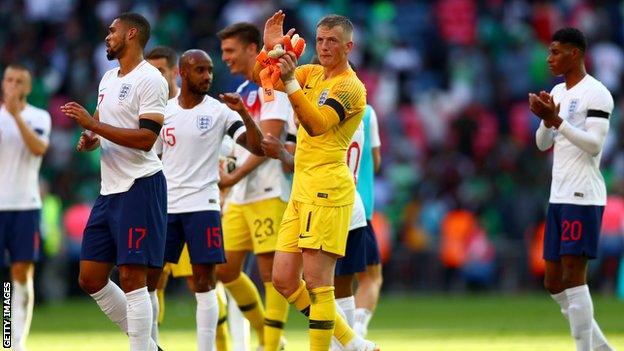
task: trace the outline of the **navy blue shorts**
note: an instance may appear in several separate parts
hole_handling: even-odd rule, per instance
[[[225,262],[220,211],[199,211],[197,212],[181,213],[168,215],[167,236],[165,254],[165,261],[173,263],[178,263],[185,241],[188,247],[190,260],[192,264],[216,264]]]
[[[86,260],[102,262],[111,262],[118,265],[131,264],[143,265],[151,267],[162,267],[164,262],[164,254],[167,216],[166,212],[167,206],[166,181],[162,171],[151,176],[137,179],[128,191],[121,193],[99,196],[94,204],[83,235],[81,254],[81,260]]]
[[[2,258],[0,265],[4,262],[4,257],[5,250],[9,252],[10,263],[29,261],[37,261],[39,257],[40,245],[40,226],[41,212],[38,208],[34,210],[0,211],[0,258]]]
[[[560,261],[560,256],[565,255],[584,256],[590,259],[596,258],[597,250],[604,206],[581,205],[565,204],[549,204],[547,213],[543,258],[549,261]]]
[[[380,257],[380,252],[375,233],[374,229],[370,220],[367,220],[367,225],[365,234],[366,240],[365,238],[366,254],[366,266],[376,265],[381,262]]]
[[[360,272],[364,272],[366,268],[365,235],[366,227],[361,227],[349,231],[346,245],[345,256],[337,260],[335,270],[335,276],[351,275]]]

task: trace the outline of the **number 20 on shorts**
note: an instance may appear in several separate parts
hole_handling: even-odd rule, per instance
[[[565,220],[562,223],[562,228],[561,241],[577,241],[581,238],[582,234],[582,222],[578,220],[571,221]]]

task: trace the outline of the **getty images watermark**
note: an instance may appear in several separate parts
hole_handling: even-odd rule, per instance
[[[3,323],[3,338],[2,342],[3,348],[11,348],[11,282],[3,282],[3,293],[2,297],[3,305],[2,313]]]

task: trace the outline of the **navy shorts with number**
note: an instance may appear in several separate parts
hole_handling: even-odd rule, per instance
[[[366,254],[365,237],[366,227],[360,227],[349,231],[346,245],[345,256],[337,260],[335,270],[335,276],[340,276],[349,275],[365,271],[366,269]]]
[[[166,241],[165,260],[176,264],[179,260],[184,243],[186,242],[189,252],[190,260],[192,264],[216,264],[225,262],[220,211],[203,211],[173,214],[168,215],[167,237]]]
[[[365,240],[366,252],[366,262],[367,266],[376,265],[381,262],[380,257],[380,252],[374,229],[370,220],[367,220],[367,225],[365,234],[366,238]]]
[[[596,258],[597,250],[604,206],[561,204],[554,204],[550,203],[548,207],[544,240],[544,246],[543,259],[551,261],[559,261],[562,255],[569,255],[584,256],[590,259]]]
[[[8,251],[11,263],[27,261],[37,261],[39,257],[40,245],[40,224],[41,212],[38,208],[34,210],[0,211],[0,258],[3,258],[5,250]],[[0,263],[4,262],[4,258]]]
[[[118,265],[131,264],[145,265],[151,267],[162,267],[164,262],[164,256],[167,213],[166,181],[162,171],[144,178],[137,179],[128,191],[121,193],[106,195],[99,195],[93,207],[83,235],[81,254],[81,260],[86,260],[102,262],[112,262]]]

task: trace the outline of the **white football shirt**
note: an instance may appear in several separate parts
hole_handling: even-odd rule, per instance
[[[219,176],[219,158],[223,141],[226,134],[235,141],[246,130],[240,115],[210,96],[206,96],[202,102],[191,109],[184,109],[179,105],[177,97],[169,100],[166,108],[164,125],[154,149],[161,154],[164,172],[167,181],[168,197],[168,213],[181,213],[212,210],[220,210],[220,195],[218,186]]]
[[[41,203],[38,179],[42,158],[31,153],[24,141],[14,119],[2,104],[0,108],[0,185],[0,210],[29,210],[41,208]],[[39,138],[48,142],[51,126],[51,119],[48,112],[30,105],[26,104],[25,108],[20,114],[27,125],[37,134]]]
[[[139,129],[139,115],[150,113],[164,114],[165,106],[167,102],[168,92],[167,82],[158,70],[146,61],[142,62],[130,72],[122,77],[118,77],[119,68],[112,69],[105,73],[99,85],[98,105],[99,121],[121,128]],[[162,163],[153,150],[147,151],[121,146],[105,139],[100,137],[101,153],[101,194],[105,195],[124,192],[130,189],[136,179],[153,175],[162,169]]]
[[[287,179],[281,167],[281,161],[269,158],[257,167],[232,187],[230,199],[232,203],[241,205],[272,198],[279,197],[284,201],[288,201],[289,195]],[[264,120],[280,120],[286,122],[284,134],[288,128],[288,121],[293,119],[294,114],[286,93],[275,91],[275,99],[271,102],[265,103],[262,91],[250,82],[246,80],[237,90],[243,98],[244,103],[251,115],[258,124]],[[241,166],[247,159],[251,153],[240,145],[236,145],[234,151],[237,167]]]
[[[363,121],[361,122],[355,132],[351,140],[351,142],[347,150],[346,159],[347,164],[353,176],[354,181],[357,185],[357,176],[361,162],[365,137]],[[355,199],[353,207],[351,221],[349,229],[350,230],[366,226],[367,225],[364,205],[360,195],[356,190],[355,195]]]
[[[375,148],[381,146],[377,116],[375,110],[371,108],[370,115],[370,122],[369,126],[370,130],[370,136],[371,148]]]
[[[602,152],[601,150],[595,157],[591,155],[572,143],[560,132],[554,131],[553,135],[554,143],[552,177],[550,203],[559,203],[583,205],[599,205],[604,206],[606,202],[606,189],[604,180],[599,168]],[[612,112],[614,104],[612,96],[603,84],[590,75],[586,75],[581,81],[568,90],[563,82],[552,89],[551,94],[556,104],[560,104],[559,116],[567,122],[569,126],[582,130],[586,130],[586,123],[590,121],[594,123],[608,123],[608,119]]]

